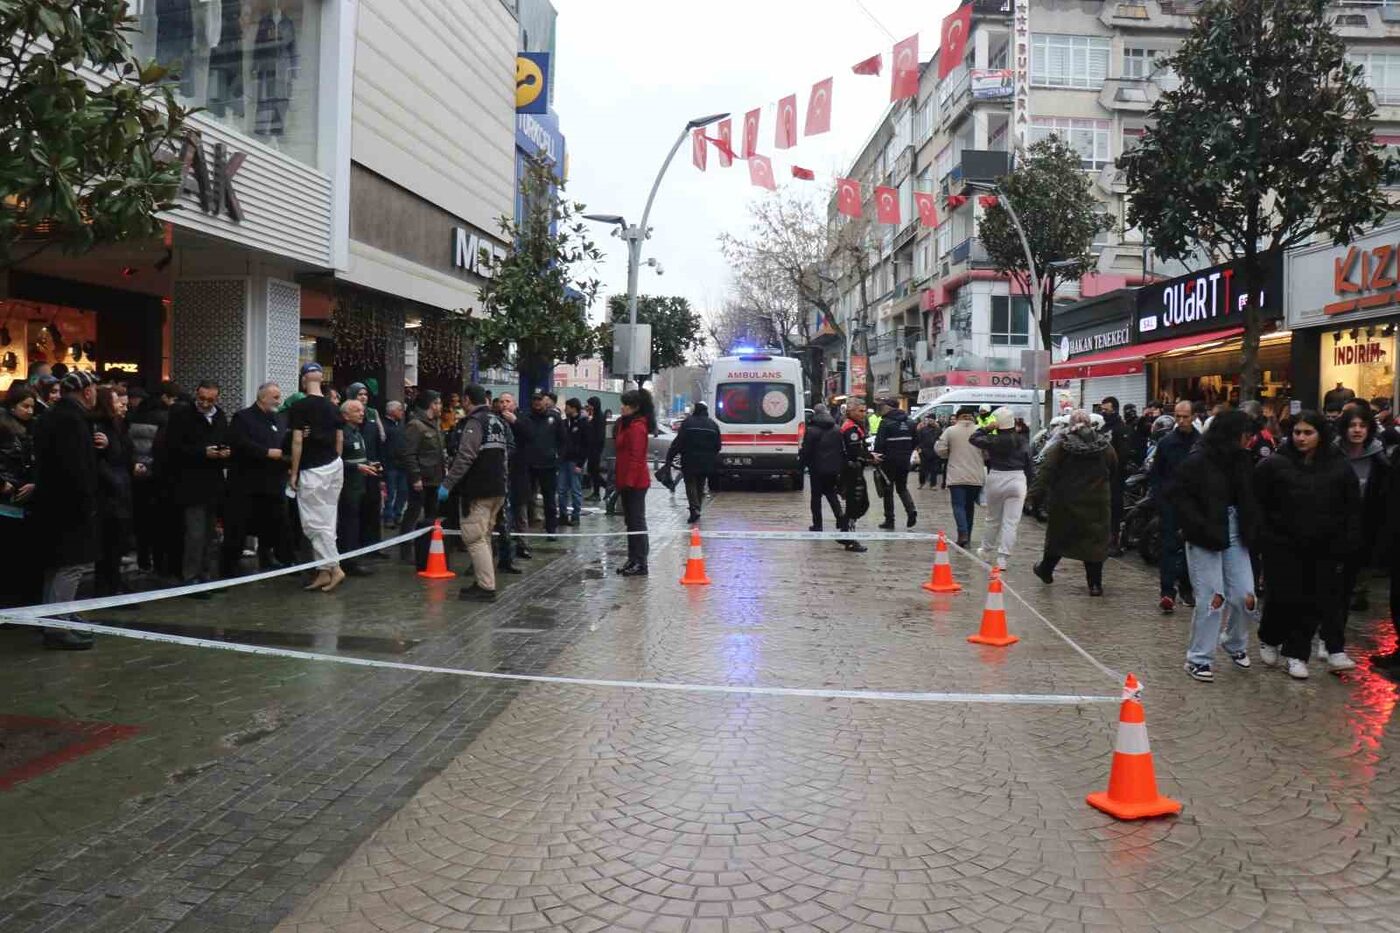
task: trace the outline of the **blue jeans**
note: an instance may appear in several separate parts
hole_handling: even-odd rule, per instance
[[[575,464],[571,462],[563,462],[558,469],[558,488],[557,497],[559,514],[563,516],[567,515],[577,519],[580,515],[582,503],[582,475],[575,470]]]
[[[1259,607],[1254,590],[1254,580],[1250,554],[1240,539],[1236,508],[1229,507],[1229,545],[1224,551],[1214,551],[1186,542],[1185,555],[1196,600],[1192,621],[1192,635],[1187,654],[1188,661],[1197,664],[1211,664],[1224,620],[1227,633],[1222,643],[1228,652],[1237,653],[1247,650],[1248,626],[1259,618]]]
[[[386,493],[383,520],[385,524],[397,524],[407,504],[409,490],[406,472],[400,469],[386,467],[385,475]]]
[[[975,525],[975,509],[982,490],[982,486],[958,485],[949,485],[950,495],[959,540],[969,540]]]

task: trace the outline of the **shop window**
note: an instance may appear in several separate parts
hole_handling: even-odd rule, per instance
[[[992,296],[991,301],[990,328],[990,341],[993,346],[1013,346],[1026,347],[1030,345],[1030,310],[1029,299],[1025,297]]]
[[[1056,117],[1033,117],[1030,136],[1032,143],[1054,134],[1068,142],[1081,156],[1083,167],[1087,170],[1099,170],[1112,162],[1110,138],[1111,121],[1103,120]]]
[[[132,39],[136,56],[177,69],[176,93],[182,104],[203,108],[206,116],[311,165],[316,161],[318,69],[320,54],[320,4],[312,0],[132,0],[131,8],[140,30]]]
[[[1111,40],[1101,37],[1042,34],[1032,34],[1031,83],[1039,86],[1095,89],[1101,87],[1107,76]]]
[[[1396,340],[1392,326],[1367,325],[1362,327],[1323,333],[1321,341],[1320,377],[1320,394],[1332,390],[1339,385],[1352,390],[1357,396],[1365,399],[1393,397],[1395,390],[1396,366]]]

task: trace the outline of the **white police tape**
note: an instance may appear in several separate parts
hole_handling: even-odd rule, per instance
[[[939,536],[933,533],[836,531],[828,532],[792,531],[750,529],[746,530],[703,530],[703,538],[710,539],[797,541],[805,540],[818,541],[936,541]],[[561,529],[553,533],[545,532],[508,532],[512,538],[549,538],[559,540],[578,538],[624,537],[631,535],[657,535],[667,533],[658,531],[641,531],[575,532]],[[690,535],[690,527],[673,530],[669,533]],[[460,530],[444,528],[444,535],[461,535]],[[493,532],[494,536],[498,537],[506,533]]]
[[[507,673],[398,662],[221,641],[50,618],[19,616],[0,610],[0,619],[34,627],[55,628],[155,642],[224,650],[240,653],[297,660],[329,662],[361,667],[416,673],[448,675],[489,680],[575,686],[694,693],[928,703],[1047,705],[1071,706],[1120,702],[1120,696],[1033,694],[991,694],[770,687],[754,685],[706,684],[583,678]]]

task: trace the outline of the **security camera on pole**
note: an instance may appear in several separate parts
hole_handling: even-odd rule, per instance
[[[663,163],[654,181],[646,202],[640,225],[632,226],[619,214],[585,214],[586,219],[616,225],[628,246],[628,284],[627,291],[628,323],[624,325],[614,323],[613,374],[636,380],[639,386],[650,372],[651,342],[651,325],[637,323],[638,280],[641,261],[642,242],[650,236],[649,217],[660,183],[679,149],[690,137],[693,131],[728,117],[727,112],[690,120],[685,126]],[[661,266],[654,258],[646,262],[662,275]]]

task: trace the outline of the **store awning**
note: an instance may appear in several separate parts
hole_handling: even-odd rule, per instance
[[[1143,372],[1146,360],[1177,350],[1234,337],[1244,333],[1241,327],[1226,330],[1196,334],[1128,347],[1122,347],[1078,357],[1051,367],[1050,374],[1054,380],[1077,379],[1134,374]]]

